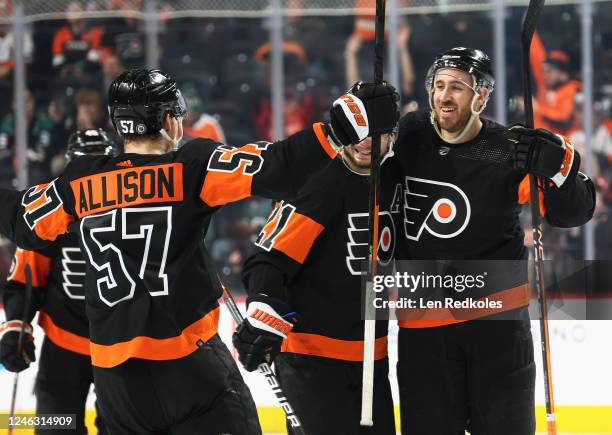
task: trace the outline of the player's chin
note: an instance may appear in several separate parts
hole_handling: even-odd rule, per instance
[[[442,129],[451,133],[455,133],[461,130],[463,122],[458,117],[455,119],[450,119],[446,118],[438,119],[438,123],[441,129]]]

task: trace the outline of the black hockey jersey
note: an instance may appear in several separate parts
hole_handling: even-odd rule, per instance
[[[528,177],[512,168],[512,156],[501,133],[506,128],[483,118],[483,128],[475,138],[465,143],[454,145],[444,142],[435,132],[425,110],[405,115],[400,121],[399,135],[395,148],[396,157],[401,167],[405,191],[396,254],[397,260],[521,260],[527,258],[528,253],[524,245],[524,233],[519,221],[521,206],[530,201]],[[594,184],[583,174],[579,174],[560,189],[553,186],[545,189],[540,199],[540,209],[550,224],[561,227],[582,225],[592,217],[595,204]],[[517,284],[512,305],[524,306],[529,303],[529,288]],[[527,284],[527,269],[523,266],[519,281]],[[577,171],[581,161],[576,157],[571,171]]]
[[[85,355],[90,355],[89,342],[89,326],[85,311],[85,260],[81,254],[77,234],[70,233],[59,237],[51,246],[38,251],[32,251],[17,249],[13,259],[13,265],[7,281],[4,286],[3,299],[7,319],[21,319],[24,308],[25,275],[24,270],[26,263],[31,267],[33,302],[27,321],[31,321],[36,311],[39,310],[38,322],[45,332],[46,336],[58,346],[70,351]]]
[[[362,361],[363,354],[362,281],[368,254],[369,177],[352,173],[338,156],[302,189],[296,201],[281,203],[274,209],[256,242],[260,250],[245,262],[243,279],[250,295],[261,293],[284,301],[298,314],[299,320],[283,343],[282,351],[350,361]],[[393,160],[387,160],[381,168],[381,177],[386,188],[381,190],[378,257],[381,274],[392,265],[396,236],[393,214],[400,213],[402,191]],[[375,354],[377,360],[387,356],[387,320],[377,323]]]
[[[306,172],[323,167],[335,153],[325,138],[321,123],[312,127],[274,144],[264,142],[248,144],[237,148],[202,139],[191,141],[176,151],[160,155],[133,154],[125,153],[118,156],[83,156],[68,164],[63,175],[50,183],[32,187],[18,197],[12,191],[0,190],[5,206],[0,216],[0,230],[24,248],[36,249],[64,234],[70,226],[77,229],[83,254],[87,262],[86,289],[86,310],[90,325],[91,353],[93,366],[112,367],[132,357],[155,360],[177,359],[189,354],[216,333],[219,314],[218,299],[220,294],[204,264],[199,238],[208,217],[224,204],[242,199],[254,194],[271,198],[295,197],[294,182]]]

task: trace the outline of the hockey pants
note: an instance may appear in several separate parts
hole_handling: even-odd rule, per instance
[[[191,354],[180,359],[155,361],[132,358],[115,367],[109,368],[94,367],[94,376],[101,414],[111,435],[146,435],[161,434],[184,435],[259,435],[261,431],[254,402],[229,351],[217,334]]]
[[[533,435],[535,431],[534,397],[535,393],[535,369],[530,322],[526,320],[478,320],[431,328],[400,328],[398,356],[398,379],[400,396],[402,435],[463,435],[466,428],[473,435]]]
[[[276,374],[286,396],[302,423],[307,434],[316,435],[395,435],[395,427],[392,396],[388,376],[388,359],[386,358],[375,362],[375,368],[373,410],[373,427],[360,427],[362,372],[362,363],[330,359],[321,357],[288,353],[281,353],[274,359]],[[292,433],[289,427],[287,432]]]
[[[90,357],[70,351],[58,346],[45,336],[42,346],[38,371],[35,386],[36,403],[36,414],[74,414],[76,418],[76,430],[68,432],[75,435],[88,434],[85,425],[85,410],[88,393],[93,382],[92,366]],[[41,435],[52,434],[66,434],[66,430],[37,429],[36,433]],[[99,416],[95,422],[100,435],[107,433]]]

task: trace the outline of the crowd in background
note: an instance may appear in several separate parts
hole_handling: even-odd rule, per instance
[[[29,185],[51,179],[62,171],[67,137],[77,129],[104,128],[113,133],[106,108],[106,93],[109,83],[126,68],[145,66],[146,38],[143,21],[133,18],[84,19],[79,13],[96,9],[100,2],[73,0],[67,3],[68,20],[37,21],[28,25],[24,45],[27,68],[26,103]],[[270,95],[271,52],[269,19],[207,18],[166,19],[167,4],[159,17],[159,66],[178,80],[190,108],[184,129],[188,137],[207,137],[236,146],[252,140],[272,140],[272,105]],[[283,63],[285,78],[284,133],[285,137],[325,117],[332,99],[358,79],[373,78],[373,16],[292,16],[283,18]],[[580,15],[575,5],[546,7],[533,48],[532,67],[534,72],[536,124],[570,137],[582,153],[584,145],[580,72]],[[401,73],[399,87],[404,111],[428,108],[424,77],[435,55],[453,46],[472,46],[493,55],[493,21],[490,12],[442,13],[401,16],[397,38]],[[612,205],[612,93],[612,79],[612,2],[595,4],[595,133],[592,139],[593,169],[590,174],[596,183],[599,194],[595,223],[596,259],[612,258],[612,227],[609,222]],[[253,199],[229,206],[213,220],[208,235],[212,254],[229,286],[240,289],[239,271],[270,208],[268,201]],[[7,103],[0,105],[0,186],[15,186],[15,124],[13,94],[14,43],[11,25],[0,23],[0,100]],[[518,28],[523,8],[508,8],[506,47],[508,66],[509,123],[523,121]],[[580,258],[584,256],[581,230],[556,231],[549,243],[551,259],[558,255]],[[142,10],[142,0],[109,0],[106,10]],[[0,0],[0,9],[10,16],[11,0]],[[9,266],[0,260],[0,275]],[[493,117],[493,107],[489,107],[484,116]]]

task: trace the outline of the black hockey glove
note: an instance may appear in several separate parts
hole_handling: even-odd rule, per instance
[[[393,86],[384,83],[380,85],[373,83],[357,82],[347,93],[336,100],[330,110],[332,137],[338,145],[348,145],[358,143],[372,134],[389,133],[395,129],[400,116],[399,95]]]
[[[25,324],[21,354],[17,353],[19,335],[23,322],[19,320],[4,321],[0,326],[0,361],[8,371],[15,372],[20,372],[29,367],[30,363],[36,360],[35,355],[35,348],[31,325]]]
[[[513,162],[514,168],[524,172],[531,173],[551,180],[557,187],[561,188],[567,180],[574,177],[580,165],[580,157],[571,144],[567,143],[559,136],[545,129],[532,129],[516,124],[504,132],[504,136],[510,141],[510,145],[513,156]]]
[[[256,301],[249,302],[245,320],[238,327],[233,336],[233,343],[238,352],[239,360],[247,371],[255,371],[259,365],[265,362],[270,365],[280,350],[282,342],[287,336],[297,319],[295,313],[288,311],[286,305],[270,298],[259,295]],[[278,309],[288,313],[282,316],[278,313]],[[273,302],[277,309],[274,308],[266,302]]]

